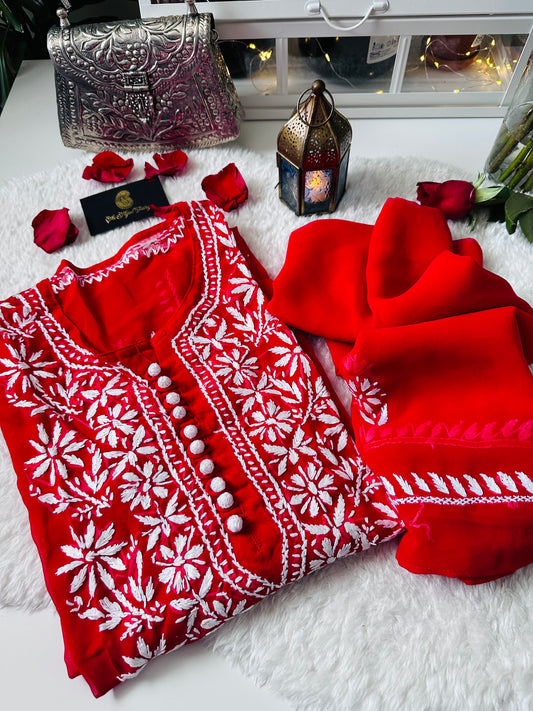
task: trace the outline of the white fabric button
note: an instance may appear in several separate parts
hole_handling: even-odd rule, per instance
[[[189,448],[191,453],[195,455],[201,454],[204,450],[205,448],[205,444],[200,440],[197,439],[192,441]]]
[[[217,499],[217,504],[223,509],[228,509],[232,507],[234,503],[234,499],[231,493],[225,492],[220,494]]]
[[[161,372],[161,368],[159,364],[155,362],[150,364],[147,371],[149,376],[152,377],[157,377]]]
[[[170,405],[177,405],[180,401],[180,397],[178,393],[174,392],[171,392],[166,394],[165,401]]]
[[[231,533],[238,533],[242,531],[243,525],[243,520],[241,516],[234,514],[227,519],[226,524],[227,530]]]
[[[183,419],[186,415],[186,411],[184,407],[180,406],[176,406],[172,411],[172,415],[174,419],[179,420]]]
[[[157,383],[158,387],[162,389],[166,389],[170,387],[172,383],[171,379],[167,376],[160,376],[157,381]]]
[[[198,432],[198,428],[194,425],[188,425],[184,428],[183,432],[184,436],[189,439],[193,439],[197,436]]]
[[[224,491],[226,487],[226,481],[221,477],[217,476],[211,480],[210,485],[211,490],[215,493],[220,493]]]
[[[215,467],[214,462],[210,459],[203,459],[199,465],[199,470],[202,475],[207,476],[213,472]]]

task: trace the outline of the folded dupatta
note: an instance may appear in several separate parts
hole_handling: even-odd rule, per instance
[[[357,447],[376,478],[386,486],[391,507],[396,509],[406,528],[397,552],[398,563],[413,572],[443,574],[475,583],[497,578],[533,561],[533,375],[528,365],[533,362],[533,308],[517,296],[508,282],[483,267],[480,246],[472,239],[454,241],[442,212],[397,198],[387,200],[374,226],[333,219],[315,220],[291,234],[285,263],[274,283],[270,311],[292,326],[327,338],[339,373],[345,379],[353,395],[352,417]]]

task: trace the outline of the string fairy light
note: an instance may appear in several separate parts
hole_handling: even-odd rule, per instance
[[[462,51],[457,47],[447,44],[445,40],[446,36],[438,36],[439,46],[444,49],[437,58],[432,47],[436,37],[431,35],[425,38],[423,53],[419,56],[420,64],[424,65],[425,77],[430,84],[433,91],[440,91],[441,89],[433,83],[435,76],[433,70],[440,72],[445,71],[463,81],[471,83],[475,82],[478,87],[480,82],[485,83],[491,86],[501,86],[502,82],[500,75],[503,67],[493,58],[493,53],[497,47],[496,39],[492,36],[476,36],[475,41],[482,39],[478,45],[467,47]],[[469,89],[469,85],[452,88],[452,93],[458,93]],[[472,64],[476,65],[475,73],[465,71]],[[445,59],[446,53],[455,58]],[[513,69],[510,65],[506,64],[507,69]],[[448,36],[460,38],[464,36]],[[518,60],[513,59],[513,64]]]

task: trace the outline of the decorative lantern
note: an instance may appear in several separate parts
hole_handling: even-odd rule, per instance
[[[277,160],[279,172],[279,197],[298,215],[308,215],[335,211],[345,189],[352,131],[348,120],[334,108],[334,100],[322,80],[315,80],[311,89],[304,92],[300,97],[295,111],[278,135],[278,143]],[[329,95],[331,103],[325,98],[324,93]],[[304,100],[305,95],[309,90],[311,94]]]

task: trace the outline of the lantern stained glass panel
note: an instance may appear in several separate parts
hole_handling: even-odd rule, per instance
[[[337,204],[340,200],[345,190],[350,151],[348,150],[345,154],[341,162],[339,170],[338,184],[337,193]]]
[[[298,169],[289,162],[280,156],[280,199],[284,201],[292,210],[297,211],[298,205]]]
[[[332,186],[332,181],[333,171],[330,169],[320,169],[305,172],[304,187],[304,213],[308,214],[328,212],[330,207],[330,201]]]

